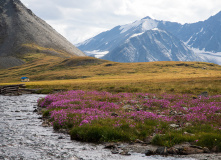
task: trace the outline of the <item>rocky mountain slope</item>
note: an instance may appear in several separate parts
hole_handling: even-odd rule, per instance
[[[32,52],[42,52],[46,54],[49,54],[53,56],[63,57],[82,56],[86,55],[69,42],[49,25],[44,21],[36,16],[32,11],[28,9],[18,0],[5,0],[0,2],[0,68],[7,68],[19,65],[26,63],[22,59],[24,54]]]
[[[221,52],[221,12],[220,12],[213,16],[212,16],[206,20],[190,24],[186,24],[182,25],[181,24],[168,22],[163,25],[159,26],[162,28],[172,33],[188,45],[188,46],[202,50],[213,52]]]
[[[133,35],[127,39],[124,43],[118,46],[107,54],[108,55],[103,56],[102,59],[106,59],[117,62],[139,62],[162,61],[199,61],[203,60],[201,59],[185,46],[184,43],[171,34],[163,30],[155,29],[151,30],[149,30],[140,34],[137,34]]]
[[[173,61],[204,61],[216,63],[221,64],[220,52],[221,52],[221,37],[220,33],[221,23],[221,11],[215,15],[204,21],[199,22],[190,24],[185,24],[183,25],[175,22],[161,21],[155,20],[148,17],[136,21],[130,24],[125,25],[116,27],[108,31],[102,33],[82,43],[76,45],[88,55],[93,54],[96,56],[101,53],[103,55],[102,59],[112,60],[120,62],[135,62],[158,61],[170,60]]]

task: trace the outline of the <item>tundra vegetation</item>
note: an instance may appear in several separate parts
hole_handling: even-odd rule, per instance
[[[26,61],[26,64],[8,69],[0,70],[0,85],[18,83],[23,76],[29,77],[31,82],[26,83],[26,86],[30,88],[42,88],[44,93],[45,93],[55,90],[93,90],[113,92],[131,92],[154,93],[159,93],[198,94],[204,91],[208,91],[212,95],[220,94],[221,90],[221,66],[216,64],[200,62],[159,62],[137,63],[117,63],[104,60],[101,60],[89,57],[75,57],[67,59],[66,58],[58,57],[42,53],[43,49],[31,44],[33,50],[39,50],[39,53],[28,53],[23,55],[23,60]]]
[[[49,118],[55,130],[64,129],[68,130],[72,139],[89,142],[114,142],[118,141],[129,142],[139,140],[144,141],[150,137],[154,137],[151,141],[152,144],[161,145],[169,147],[184,142],[190,142],[194,144],[207,147],[211,149],[214,147],[221,149],[221,95],[205,97],[205,95],[199,95],[198,97],[188,94],[178,95],[164,94],[158,95],[147,93],[112,93],[104,91],[89,91],[75,90],[48,95],[48,96],[38,101],[40,107],[44,108],[43,111],[43,116]]]
[[[168,146],[184,142],[189,142],[210,148],[215,147],[221,148],[221,128],[220,130],[221,106],[221,66],[212,63],[196,62],[160,62],[138,63],[118,63],[87,57],[75,57],[67,59],[47,55],[41,52],[41,48],[38,48],[39,53],[25,54],[22,59],[26,61],[24,65],[3,70],[0,70],[0,77],[1,85],[19,83],[20,77],[24,76],[28,76],[31,82],[25,83],[28,88],[41,88],[38,93],[48,93],[61,90],[66,91],[48,95],[45,99],[39,100],[39,105],[44,108],[42,111],[44,117],[48,117],[53,125],[54,129],[64,129],[68,130],[72,138],[83,141],[98,142],[120,141],[129,142],[138,139],[144,141],[147,137],[154,136],[150,143],[154,144]],[[210,94],[206,96],[196,96],[205,91]]]

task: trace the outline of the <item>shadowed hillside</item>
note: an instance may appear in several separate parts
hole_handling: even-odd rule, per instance
[[[37,17],[32,11],[28,9],[18,0],[5,0],[0,2],[0,68],[7,68],[20,65],[25,63],[24,58],[25,54],[30,53],[45,53],[49,55],[54,56],[66,58],[74,56],[85,56],[85,54],[78,49],[57,32],[49,25],[44,21]]]

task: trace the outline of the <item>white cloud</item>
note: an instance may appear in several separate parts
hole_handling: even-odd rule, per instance
[[[159,0],[148,1],[146,0],[77,0],[71,0],[67,1],[59,0],[20,0],[38,16],[46,21],[60,33],[73,43],[77,43],[87,39],[101,32],[112,28],[118,25],[121,25],[129,23],[147,16],[149,16],[155,19],[171,21],[183,23],[191,23],[206,19],[211,16],[215,14],[221,10],[221,1],[219,0]]]

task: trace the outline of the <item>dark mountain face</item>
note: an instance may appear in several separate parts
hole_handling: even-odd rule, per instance
[[[156,27],[158,22],[154,20],[149,17],[146,17],[142,19],[134,22],[133,23],[121,26],[117,26],[110,30],[99,34],[96,36],[82,43],[78,44],[79,49],[86,52],[89,51],[97,50],[106,51],[110,51],[117,47],[121,44],[131,36],[134,34],[140,33],[145,31],[149,29],[152,29]]]
[[[122,39],[118,36],[120,34],[119,25],[111,30],[106,32],[103,32],[92,38],[84,42],[84,45],[80,45],[79,48],[80,49],[85,51],[90,50],[110,50],[119,43]]]
[[[24,62],[20,59],[24,53],[30,52],[30,49],[26,48],[27,44],[31,44],[37,46],[47,48],[53,48],[53,54],[61,57],[65,55],[66,57],[77,56],[84,56],[86,55],[69,42],[62,36],[53,29],[52,27],[32,13],[32,11],[28,9],[18,0],[5,0],[0,2],[0,56],[1,68],[6,68],[15,66],[20,65]],[[60,54],[61,52],[66,54]],[[2,62],[5,61],[4,65]]]
[[[109,52],[110,53],[101,58],[106,59],[117,62],[141,62],[162,61],[198,61],[202,60],[198,57],[181,42],[181,41],[171,34],[163,30],[156,29],[154,30],[149,30],[139,35],[139,34],[131,37],[125,41],[125,42],[117,47],[113,50]]]
[[[205,51],[220,52],[221,52],[221,12],[216,15],[211,17],[207,20],[203,22],[198,22],[198,28],[197,32],[193,33],[189,38],[187,42],[187,44],[194,48],[205,49]]]
[[[135,62],[158,61],[164,60],[181,61],[199,61],[216,62],[212,60],[217,58],[213,56],[221,56],[216,52],[221,52],[221,12],[213,16],[206,20],[195,23],[183,25],[175,22],[153,20],[149,16],[142,19],[126,25],[116,27],[108,31],[102,33],[90,39],[85,42],[78,44],[78,47],[87,53],[106,52],[110,52],[102,58],[105,59],[120,62]],[[157,33],[159,29],[160,30],[168,34]],[[162,36],[154,36],[158,34]],[[209,52],[213,52],[212,56]],[[217,64],[221,63],[216,61]],[[145,33],[148,31],[148,34]]]
[[[219,13],[215,15],[204,21],[196,22],[198,23],[186,24],[182,25],[177,23],[173,23],[169,22],[164,25],[161,25],[160,27],[170,32],[176,36],[188,45],[188,46],[202,50],[213,52],[221,52],[221,12],[219,12]]]
[[[167,22],[154,20],[149,17],[146,17],[142,19],[126,25],[116,27],[110,30],[111,31],[104,32],[88,40],[84,43],[80,44],[79,48],[86,52],[95,50],[102,51],[106,51],[110,52],[101,58],[104,59],[119,62],[139,62],[162,61],[198,61],[203,60],[189,50],[181,40],[169,32],[173,30],[178,30],[182,25],[178,23]]]

